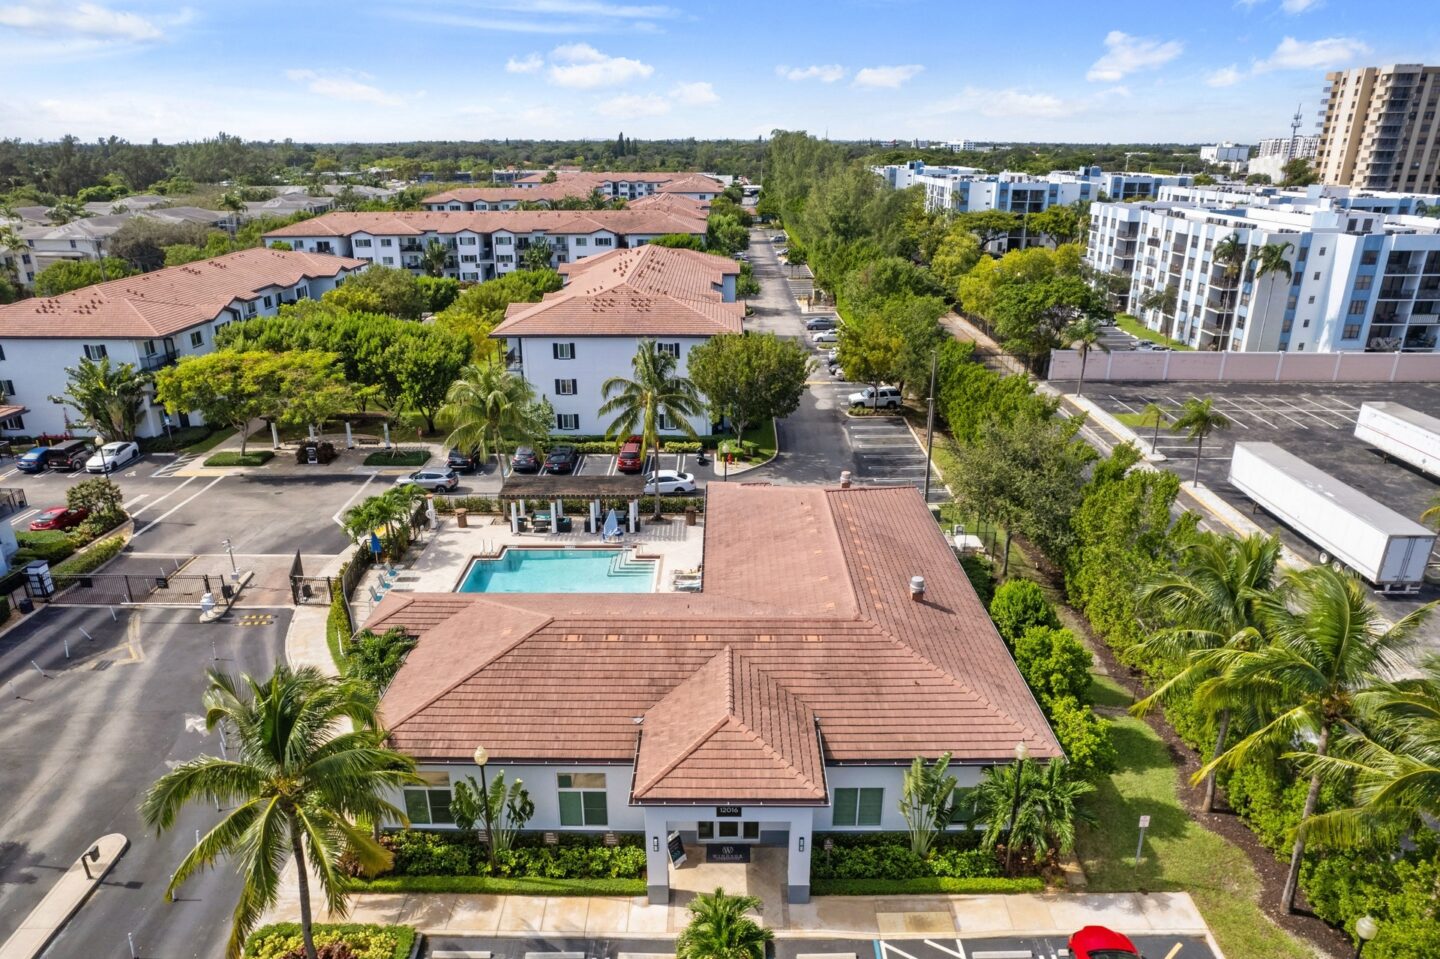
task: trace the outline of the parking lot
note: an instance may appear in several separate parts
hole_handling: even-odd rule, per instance
[[[662,453],[658,460],[660,469],[691,473],[694,477],[698,488],[703,489],[705,481],[711,472],[710,466],[700,467],[695,462],[695,457],[690,454],[668,454]],[[575,470],[576,475],[598,476],[605,475],[618,475],[617,456],[613,454],[590,454],[581,454]],[[647,473],[655,469],[656,457],[652,454],[646,457],[641,473]]]
[[[1229,463],[1235,442],[1272,442],[1406,516],[1417,519],[1440,491],[1440,483],[1407,466],[1387,459],[1352,435],[1360,407],[1366,401],[1390,400],[1433,415],[1440,410],[1440,384],[1293,384],[1097,383],[1086,388],[1086,397],[1111,413],[1140,413],[1150,402],[1173,412],[1191,397],[1211,397],[1216,408],[1231,420],[1231,426],[1206,438],[1199,471],[1201,481],[1243,512],[1250,513],[1254,504],[1228,482]],[[1162,428],[1157,447],[1167,458],[1165,465],[1189,481],[1195,470],[1195,443],[1182,434]],[[1254,517],[1262,526],[1278,528],[1284,542],[1307,560],[1318,563],[1318,549],[1262,512]],[[1399,616],[1423,603],[1440,598],[1440,589],[1429,585],[1416,597],[1382,599],[1386,613]],[[1427,626],[1432,643],[1440,649],[1440,623]],[[1148,441],[1150,430],[1137,429]]]

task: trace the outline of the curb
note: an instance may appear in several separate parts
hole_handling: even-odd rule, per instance
[[[83,855],[68,867],[58,881],[0,948],[0,959],[33,959],[41,954],[45,948],[64,927],[108,874],[129,846],[129,839],[122,834],[112,833],[99,838],[91,847],[101,851],[95,866],[88,866]],[[87,865],[90,871],[86,877]]]
[[[228,613],[243,592],[244,587],[248,585],[254,578],[254,570],[246,570],[241,575],[229,600],[215,606],[212,610],[201,614],[199,620],[202,624],[214,622]]]
[[[729,471],[729,476],[741,475],[768,465],[778,458],[782,450],[779,441],[778,421],[772,418],[772,428],[776,437],[776,449],[772,455],[759,463],[747,464],[741,468],[732,467]],[[715,478],[720,478],[723,483],[723,471],[715,473]],[[713,457],[710,465],[713,472],[716,463]]]

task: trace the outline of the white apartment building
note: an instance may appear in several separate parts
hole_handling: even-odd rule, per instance
[[[1272,181],[1278,183],[1283,179],[1285,166],[1293,159],[1309,159],[1313,162],[1319,148],[1319,136],[1298,136],[1260,139],[1257,149],[1256,156],[1248,161],[1246,168],[1247,175],[1265,175],[1270,177]]]
[[[632,200],[658,193],[674,193],[700,200],[711,201],[723,192],[725,185],[717,178],[703,174],[676,172],[601,172],[597,173],[552,171],[555,175],[553,182],[545,182],[548,173],[534,173],[514,179],[513,185],[519,189],[553,193],[558,191],[565,196],[586,196],[596,191],[607,198]]]
[[[1087,167],[1074,171],[1054,171],[1042,177],[1013,172],[986,174],[972,168],[956,167],[926,167],[918,162],[872,169],[897,190],[914,184],[925,188],[927,211],[970,212],[980,210],[998,210],[1023,214],[1040,212],[1050,206],[1106,199],[1123,200],[1153,197],[1162,185],[1189,185],[1194,179],[1189,175],[1162,175],[1143,173],[1105,173],[1098,167]]]
[[[1092,207],[1087,260],[1095,268],[1131,278],[1125,305],[1149,327],[1198,349],[1316,352],[1355,351],[1435,352],[1440,331],[1440,221],[1410,216],[1395,216],[1339,207],[1327,199],[1308,205],[1262,207],[1164,202],[1096,205]],[[1268,243],[1287,244],[1292,277],[1277,273],[1254,277],[1252,255]],[[1212,256],[1216,246],[1232,235],[1245,247],[1239,265],[1230,272]],[[1174,290],[1174,309],[1143,307],[1148,293]]]
[[[1246,145],[1225,141],[1217,144],[1202,146],[1199,153],[1201,161],[1218,165],[1224,165],[1233,170],[1237,168],[1237,164],[1242,164],[1249,158],[1250,147]]]
[[[717,334],[741,332],[745,306],[735,300],[739,265],[731,259],[690,250],[648,247],[619,251],[561,267],[567,285],[536,303],[514,303],[491,335],[506,342],[507,363],[554,406],[556,434],[605,435],[613,417],[602,417],[598,411],[605,401],[601,385],[610,377],[632,375],[631,361],[642,340],[651,339],[678,358],[677,374],[685,376],[689,351]],[[703,411],[688,424],[699,436],[712,433],[709,413]],[[681,425],[661,420],[661,431],[682,432]]]
[[[1348,187],[1315,184],[1308,187],[1285,189],[1274,186],[1249,186],[1230,184],[1210,186],[1161,187],[1157,199],[1161,202],[1223,206],[1359,210],[1390,215],[1425,215],[1429,210],[1440,209],[1440,195],[1364,190]]]
[[[334,213],[282,227],[263,236],[267,247],[283,241],[297,250],[353,257],[391,267],[422,273],[422,256],[431,242],[440,242],[449,252],[443,275],[462,281],[484,281],[519,269],[524,252],[533,243],[548,243],[554,266],[621,249],[641,246],[662,235],[681,233],[701,237],[707,232],[704,221],[663,211],[627,210],[586,211],[416,212],[380,213]]]
[[[38,273],[57,262],[81,260],[97,260],[111,254],[107,247],[108,242],[126,223],[135,218],[149,219],[167,223],[194,223],[208,227],[217,227],[226,221],[228,214],[191,207],[160,209],[145,209],[86,217],[57,225],[20,221],[13,224],[25,246],[23,250],[9,252],[14,273],[22,286],[31,287]],[[116,201],[115,206],[123,206],[124,201]],[[0,251],[0,257],[7,255]]]
[[[68,369],[82,358],[109,358],[113,364],[129,363],[144,372],[153,372],[184,357],[212,352],[217,329],[232,321],[277,313],[281,304],[323,295],[369,264],[363,260],[278,250],[250,249],[207,260],[99,284],[54,297],[28,299],[0,308],[0,391],[25,408],[0,421],[0,435],[64,434],[71,432],[80,415],[73,408],[49,400],[65,392]],[[150,437],[165,431],[161,407],[147,401],[137,435]],[[198,421],[198,415],[181,413],[179,426]]]

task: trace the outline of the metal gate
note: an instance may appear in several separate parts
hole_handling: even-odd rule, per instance
[[[57,575],[53,577],[55,591],[48,595],[40,595],[29,582],[24,583],[26,594],[34,601],[62,605],[121,605],[148,604],[198,607],[204,594],[211,593],[216,599],[229,598],[234,587],[224,576],[203,574],[143,575],[93,573],[80,575]]]

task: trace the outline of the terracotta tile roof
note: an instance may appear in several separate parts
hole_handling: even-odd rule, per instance
[[[710,202],[678,194],[655,193],[626,202],[626,209],[637,210],[645,210],[658,209],[684,216],[691,216],[702,219],[708,218]]]
[[[646,245],[638,248],[614,251],[561,266],[569,281],[562,290],[546,295],[539,303],[512,303],[507,309],[506,319],[491,332],[493,337],[572,335],[580,336],[653,335],[704,336],[741,332],[745,306],[737,302],[723,302],[720,288],[726,276],[739,274],[739,266],[731,259],[698,252]]]
[[[398,212],[332,212],[265,233],[267,239],[352,236],[357,233],[386,236],[418,236],[426,233],[453,234],[462,232],[489,233],[504,231],[516,233],[586,234],[607,231],[623,235],[682,233],[702,235],[706,226],[689,216],[682,216],[662,210],[625,210],[585,211],[430,211]]]
[[[173,334],[217,317],[223,309],[238,300],[255,299],[264,290],[276,286],[290,287],[306,279],[331,277],[368,266],[368,261],[320,254],[257,248],[95,285],[53,297],[31,299],[0,307],[0,337],[153,337]]]
[[[589,182],[569,177],[564,177],[551,184],[542,184],[532,187],[470,187],[458,188],[425,197],[421,203],[446,203],[454,201],[469,203],[480,201],[496,202],[513,201],[546,202],[573,197],[587,197],[600,187],[599,181]]]
[[[718,180],[699,174],[693,174],[668,181],[657,187],[656,192],[660,194],[685,193],[721,193],[724,188]]]
[[[802,777],[813,783],[793,710],[797,701],[819,718],[825,760],[906,764],[915,756],[953,751],[959,761],[1004,761],[1022,738],[1038,758],[1060,756],[1053,734],[914,486],[837,489],[731,484],[708,487],[703,591],[699,593],[618,594],[393,594],[383,601],[367,628],[403,627],[421,640],[387,692],[383,706],[395,746],[424,760],[464,760],[479,742],[505,760],[630,762],[638,749],[634,717],[645,716],[644,735],[661,737],[656,756],[677,755],[695,725],[665,734],[660,721],[694,693],[676,690],[728,648],[744,667],[732,667],[731,688],[738,690],[734,715]],[[707,783],[698,765],[685,767],[687,789],[709,795],[730,793],[728,773],[718,769]],[[737,748],[757,753],[728,735],[705,749],[701,759]],[[910,598],[909,578],[924,575],[928,586],[921,601]]]
[[[827,801],[823,760],[813,711],[747,658],[728,646],[657,702],[645,715],[636,762],[632,799],[637,802],[677,800],[727,802],[755,801],[821,803]]]

